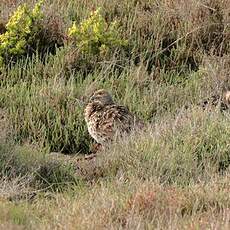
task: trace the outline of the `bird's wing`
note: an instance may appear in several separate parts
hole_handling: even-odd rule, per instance
[[[135,118],[129,111],[126,107],[117,105],[110,105],[105,108],[103,113],[102,116],[100,124],[100,128],[109,135],[112,136],[113,136],[116,131],[125,132],[127,133],[131,131],[135,124]]]

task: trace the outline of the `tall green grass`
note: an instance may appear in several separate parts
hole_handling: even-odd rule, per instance
[[[168,113],[176,113],[178,108],[192,104],[197,103],[204,94],[203,89],[207,92],[207,97],[211,91],[208,87],[215,84],[217,80],[208,78],[206,87],[203,79],[207,71],[201,69],[206,58],[209,54],[221,55],[228,52],[228,45],[227,38],[229,29],[226,23],[228,18],[225,10],[226,2],[210,2],[209,8],[190,0],[186,9],[184,4],[174,1],[168,1],[160,3],[146,1],[142,2],[130,1],[105,3],[102,9],[103,15],[109,23],[115,19],[119,22],[121,29],[121,37],[129,42],[125,50],[120,50],[100,61],[94,56],[83,57],[67,42],[63,40],[62,46],[57,42],[56,37],[64,39],[73,20],[79,23],[88,17],[89,13],[101,5],[102,1],[94,1],[93,6],[84,1],[71,1],[67,2],[45,1],[43,8],[44,15],[43,26],[49,33],[50,43],[54,42],[58,48],[52,54],[48,52],[42,55],[38,49],[33,56],[22,58],[5,66],[1,71],[1,80],[0,105],[8,111],[10,121],[15,133],[15,140],[20,142],[27,141],[39,144],[50,151],[60,151],[68,153],[88,152],[90,143],[82,113],[83,109],[78,100],[83,96],[87,96],[96,88],[104,87],[110,90],[118,101],[128,106],[130,110],[145,120],[151,122]],[[4,22],[20,3],[13,5],[10,1],[1,7],[8,10],[0,12]],[[59,12],[63,16],[58,16],[55,11]],[[222,75],[226,79],[226,71]]]

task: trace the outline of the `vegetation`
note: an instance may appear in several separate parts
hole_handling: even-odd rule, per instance
[[[116,47],[115,48],[120,46],[125,45],[125,41],[122,41],[119,37],[119,29],[116,21],[113,22],[109,25],[107,25],[106,21],[103,17],[100,12],[100,8],[93,12],[91,13],[90,18],[82,22],[79,28],[77,27],[75,22],[73,25],[69,30],[68,36],[75,38],[77,46],[81,51],[88,53],[97,54],[102,54],[100,55],[107,53],[112,47]]]
[[[229,137],[230,133],[229,110],[220,111],[219,106],[208,105],[206,111],[198,105],[214,95],[221,95],[223,91],[229,87],[230,51],[229,0],[201,1],[190,0],[182,2],[178,0],[156,1],[117,0],[113,1],[62,1],[52,0],[40,1],[34,4],[27,0],[19,1],[6,0],[0,3],[0,147],[0,227],[6,229],[89,229],[93,227],[99,229],[229,229],[230,189],[230,174]],[[84,100],[90,93],[99,88],[107,88],[118,102],[128,107],[134,113],[146,122],[147,130],[127,137],[112,144],[110,148],[101,152],[92,160],[83,160],[84,155],[89,153],[94,141],[89,137],[83,116]]]
[[[10,60],[10,57],[19,56],[25,53],[28,49],[30,45],[36,42],[36,37],[35,36],[39,31],[39,25],[38,21],[42,18],[41,7],[43,0],[35,5],[34,9],[30,10],[27,4],[22,5],[18,7],[18,8],[9,20],[9,21],[6,25],[6,32],[0,35],[0,65],[3,65],[4,61]]]

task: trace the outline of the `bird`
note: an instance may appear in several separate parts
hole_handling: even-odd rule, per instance
[[[137,129],[142,129],[145,123],[129,111],[127,107],[118,104],[114,102],[112,97],[109,92],[104,89],[101,89],[94,92],[90,97],[85,107],[84,112],[84,116],[88,129],[90,135],[99,145],[105,146],[112,142],[117,136],[122,136],[126,134],[129,134],[132,130]]]

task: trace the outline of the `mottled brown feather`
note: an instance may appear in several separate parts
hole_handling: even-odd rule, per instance
[[[84,116],[85,114],[85,119],[87,124],[89,133],[98,143],[103,144],[108,143],[114,139],[116,135],[122,135],[128,133],[135,128],[142,128],[144,123],[137,118],[131,113],[129,111],[126,107],[115,104],[112,100],[108,92],[103,90],[99,90],[94,93],[89,102],[86,106]]]

